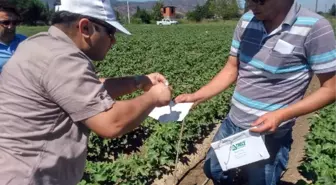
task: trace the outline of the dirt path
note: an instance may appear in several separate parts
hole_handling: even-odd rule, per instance
[[[289,162],[287,167],[287,171],[283,175],[282,182],[279,184],[284,185],[294,185],[298,181],[303,178],[298,171],[297,167],[301,164],[301,160],[303,159],[304,155],[304,150],[305,140],[304,136],[309,132],[308,118],[312,115],[310,113],[309,115],[303,116],[298,119],[293,129],[293,140],[292,149],[291,149]],[[186,176],[182,180],[178,185],[213,185],[212,181],[206,181],[207,179],[203,172],[203,167],[204,161],[201,161],[195,168],[188,172]],[[307,96],[319,88],[320,85],[318,80],[315,76],[310,84],[306,94]]]

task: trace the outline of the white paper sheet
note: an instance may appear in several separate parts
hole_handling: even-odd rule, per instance
[[[194,103],[181,103],[175,104],[172,100],[169,105],[161,107],[157,107],[148,115],[151,117],[161,122],[179,121],[180,123],[186,117],[190,110],[193,104]]]
[[[219,162],[222,169],[224,171],[242,166],[258,161],[266,159],[270,157],[266,147],[264,143],[263,137],[258,133],[254,133],[248,130],[241,132],[227,138],[211,143],[211,146],[214,150]]]

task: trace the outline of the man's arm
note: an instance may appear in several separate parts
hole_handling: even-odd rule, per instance
[[[188,102],[194,102],[195,104],[196,105],[209,99],[217,95],[228,88],[231,85],[237,80],[238,76],[238,71],[239,65],[238,58],[233,56],[230,56],[225,66],[208,84],[204,86],[193,94],[184,94],[179,96],[175,98],[175,102],[177,103]]]
[[[306,97],[302,100],[286,108],[280,109],[276,111],[268,113],[259,118],[252,126],[256,126],[260,125],[259,127],[251,130],[251,131],[256,132],[274,132],[280,124],[284,121],[310,113],[318,110],[322,108],[331,103],[335,102],[336,98],[336,77],[335,73],[329,73],[325,74],[318,74],[317,76],[320,82],[321,86],[317,91],[310,95]]]
[[[335,102],[336,98],[336,77],[335,73],[330,73],[326,74],[317,74],[317,76],[320,82],[321,86],[317,91],[298,102],[289,107],[282,110],[283,114],[284,118],[282,119],[287,120],[300,116],[316,111],[324,107],[333,102]]]
[[[85,125],[93,131],[102,137],[109,138],[115,138],[131,131],[140,125],[154,107],[155,104],[152,98],[147,94],[138,97],[134,99],[123,101],[119,101],[115,102],[112,108],[105,112],[103,112],[97,115],[84,121]]]
[[[307,37],[304,46],[307,56],[307,63],[314,73],[316,74],[320,81],[321,87],[315,92],[302,100],[283,109],[268,113],[260,117],[257,121],[252,124],[252,126],[260,126],[256,129],[252,129],[252,131],[259,132],[274,132],[280,124],[284,121],[303,115],[313,112],[335,101],[336,97],[336,81],[335,77],[336,65],[336,45],[335,36],[331,24],[325,19],[319,19],[314,25]]]
[[[124,77],[120,78],[100,78],[100,80],[104,85],[105,88],[109,94],[113,99],[115,99],[121,96],[132,93],[137,90],[138,90],[138,86],[137,88],[136,83],[135,77]]]
[[[336,43],[334,31],[332,26],[327,19],[323,18],[315,23],[307,37],[304,46],[306,51],[308,64],[312,70],[317,76],[320,82],[321,87],[315,92],[301,101],[291,107],[291,109],[287,109],[285,113],[286,117],[284,118],[300,115],[306,114],[317,110],[335,101],[336,93],[335,95],[336,87],[335,75],[336,67]],[[291,110],[294,113],[290,113]]]
[[[236,26],[234,33],[230,51],[230,55],[227,62],[225,66],[208,84],[204,86],[196,92],[191,94],[183,94],[176,97],[175,100],[176,103],[193,102],[193,108],[198,104],[203,102],[217,95],[226,89],[236,81],[238,77],[239,61],[238,57],[240,50],[241,34],[241,30],[242,18]]]
[[[164,83],[167,81],[165,77],[159,73],[152,73],[148,75],[134,76],[130,77],[112,78],[100,78],[100,81],[103,83],[105,88],[111,97],[114,99],[124,95],[132,93],[137,90],[140,89],[146,91],[148,91],[152,86],[157,84],[160,83]]]
[[[163,84],[159,84],[154,86],[147,92],[140,96],[130,100],[121,101],[117,101],[113,104],[112,108],[106,111],[92,117],[84,121],[85,125],[100,136],[108,138],[115,138],[122,135],[127,133],[139,126],[152,110],[156,106],[161,106],[166,105],[170,102],[171,96],[171,92],[169,88]]]
[[[142,122],[154,107],[159,106],[168,105],[171,99],[171,89],[164,84],[157,80],[157,84],[151,86],[149,90],[139,97],[130,100],[122,101],[115,101],[109,96],[107,91],[101,82],[97,77],[90,63],[85,55],[80,52],[75,53],[65,53],[53,58],[49,65],[42,75],[41,80],[41,84],[45,90],[50,101],[56,104],[69,115],[73,122],[79,122],[85,124],[91,129],[99,135],[103,137],[114,138],[132,130]],[[117,90],[119,86],[112,86]],[[152,75],[159,79],[158,75]]]
[[[210,82],[195,93],[195,96],[198,97],[203,100],[207,100],[217,95],[228,88],[231,85],[237,80],[238,76],[238,58],[236,57],[230,56],[225,66]]]

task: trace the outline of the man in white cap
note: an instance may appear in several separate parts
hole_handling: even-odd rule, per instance
[[[136,128],[147,116],[154,107],[169,104],[171,97],[171,89],[165,85],[166,79],[159,73],[132,77],[100,79],[96,76],[92,60],[101,61],[115,42],[114,34],[118,30],[126,34],[130,34],[124,27],[117,22],[109,0],[62,0],[58,11],[52,20],[53,24],[47,32],[38,34],[29,38],[20,45],[16,52],[3,69],[0,80],[0,185],[7,185],[58,184],[67,185],[75,185],[81,180],[85,166],[88,136],[90,130],[103,137],[114,138],[122,135]],[[139,88],[145,91],[141,96],[125,101],[113,101],[116,97],[133,92]]]

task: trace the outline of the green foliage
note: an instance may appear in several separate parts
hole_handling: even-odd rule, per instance
[[[209,19],[214,17],[214,13],[211,9],[211,2],[213,1],[209,0],[203,5],[203,12],[204,18]]]
[[[305,161],[300,168],[302,172],[308,179],[313,180],[314,185],[334,185],[336,182],[336,163],[335,165],[336,157],[336,113],[336,103],[334,103],[320,111],[310,119],[311,131],[306,138],[307,142],[305,147],[306,153]]]
[[[334,3],[329,11],[329,12],[332,16],[336,16],[336,4]]]
[[[239,8],[236,0],[208,0],[210,4],[210,10],[214,13],[216,17],[223,19],[229,19],[238,17],[238,14]]]
[[[95,63],[98,71],[104,77],[114,77],[148,73],[158,71],[165,75],[174,89],[174,96],[184,93],[192,92],[204,85],[223,67],[228,56],[231,38],[236,22],[230,22],[225,24],[191,25],[179,25],[172,27],[159,27],[155,25],[128,25],[128,29],[134,34],[131,38],[123,35],[117,35],[118,41],[108,55],[105,61]],[[161,124],[149,117],[141,126],[133,132],[122,137],[112,140],[102,139],[92,134],[89,141],[88,160],[85,175],[81,183],[83,185],[108,184],[128,185],[139,184],[150,184],[156,178],[173,168],[176,152],[176,147],[181,125],[175,122],[165,124]],[[185,123],[185,130],[182,140],[182,145],[179,149],[182,158],[193,147],[194,143],[208,135],[214,124],[228,112],[230,99],[232,94],[232,88],[194,109],[188,116]],[[119,99],[128,99],[140,94],[137,92],[131,95]]]
[[[141,20],[141,23],[150,24],[151,20],[151,16],[145,9],[141,9],[138,7],[137,6],[137,10],[136,12],[133,16],[134,19],[137,20]],[[139,21],[135,21],[135,23],[137,22]]]
[[[208,19],[217,18],[226,20],[227,19],[237,18],[239,15],[239,8],[236,0],[207,0],[205,4],[203,6],[197,5],[194,10],[187,13],[187,16],[188,20],[199,22],[203,19]]]
[[[194,21],[199,22],[204,18],[203,11],[203,6],[197,5],[195,8],[195,10],[187,13],[187,19],[190,20]]]
[[[157,21],[163,19],[162,13],[161,12],[161,8],[164,6],[163,1],[157,1],[154,5],[152,9],[152,16],[153,20]]]
[[[17,28],[17,32],[26,36],[31,36],[39,32],[43,32],[47,31],[49,27],[47,26],[18,26]]]
[[[40,21],[46,23],[47,23],[50,17],[50,12],[49,7],[47,7],[39,0],[23,0],[25,1],[19,0],[9,0],[16,5],[23,19],[23,23],[25,24],[32,25],[36,25],[38,21]]]
[[[122,18],[120,12],[115,9],[114,10],[116,18],[118,21],[122,21]]]

